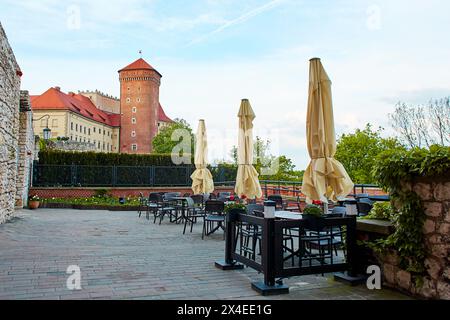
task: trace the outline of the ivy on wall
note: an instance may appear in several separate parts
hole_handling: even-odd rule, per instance
[[[405,270],[419,276],[425,273],[426,269],[424,263],[426,252],[424,242],[423,227],[426,217],[421,199],[408,185],[418,178],[433,178],[450,174],[450,147],[434,145],[429,149],[395,150],[388,150],[378,156],[373,173],[380,186],[390,193],[393,204],[398,208],[398,214],[394,215],[393,220],[395,232],[386,239],[377,241],[370,246],[378,250],[384,250],[395,249],[398,253],[400,260],[400,266]]]

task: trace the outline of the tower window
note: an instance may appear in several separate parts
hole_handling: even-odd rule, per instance
[[[132,131],[131,134],[132,137],[136,137],[136,131]]]
[[[138,146],[136,145],[138,144],[132,144],[132,151],[137,151]]]
[[[132,118],[132,124],[136,124],[137,122],[136,118]]]
[[[137,98],[137,101],[138,103],[142,101],[141,100],[140,98]]]
[[[126,100],[127,103],[130,103],[131,101],[130,97],[129,99],[128,97]]]
[[[137,113],[137,108],[135,107],[133,107],[132,110],[133,113]]]

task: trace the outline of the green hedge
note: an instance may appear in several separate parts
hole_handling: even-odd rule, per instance
[[[106,153],[84,152],[74,152],[52,151],[39,151],[39,163],[45,165],[75,165],[122,166],[176,166],[172,161],[170,154],[133,155],[129,154]]]

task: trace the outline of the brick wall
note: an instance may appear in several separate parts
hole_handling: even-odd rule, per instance
[[[432,181],[422,180],[406,187],[415,191],[419,196],[423,202],[425,210],[426,219],[423,230],[427,252],[425,263],[427,270],[427,274],[424,279],[424,283],[422,287],[416,287],[409,272],[400,269],[398,255],[394,252],[378,257],[383,267],[384,279],[387,285],[399,288],[415,295],[430,299],[443,299],[450,300],[450,178],[446,181]]]
[[[30,190],[30,194],[37,195],[42,198],[71,198],[90,197],[96,194],[96,190],[100,189],[102,188],[33,188]],[[182,195],[186,193],[192,194],[192,190],[188,187],[168,187],[166,188],[160,187],[156,188],[117,188],[107,189],[109,193],[116,197],[125,196],[125,197],[132,196],[139,196],[139,193],[141,192],[146,196],[153,192],[181,192]],[[214,192],[233,192],[235,188],[231,187],[217,187]]]

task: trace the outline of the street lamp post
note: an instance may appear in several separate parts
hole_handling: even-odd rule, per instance
[[[33,119],[33,121],[38,121],[44,118],[47,118],[46,128],[43,129],[43,139],[45,140],[49,140],[51,137],[51,130],[48,126],[48,122],[50,117],[51,116],[47,114],[37,119]]]

